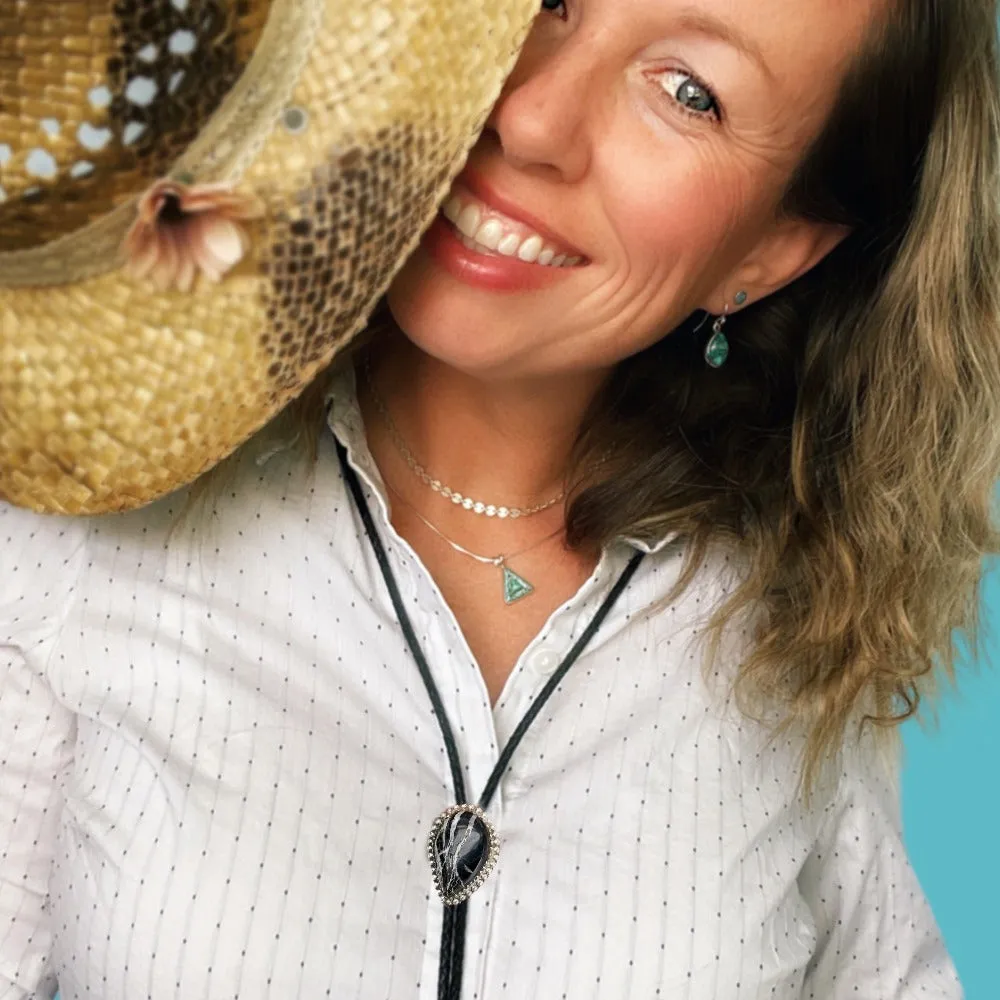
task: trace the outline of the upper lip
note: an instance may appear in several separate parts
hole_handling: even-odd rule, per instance
[[[476,198],[512,219],[523,223],[554,244],[570,256],[578,256],[586,258],[582,251],[572,245],[561,235],[537,217],[528,212],[496,191],[482,175],[467,169],[460,174],[458,182],[467,188]]]

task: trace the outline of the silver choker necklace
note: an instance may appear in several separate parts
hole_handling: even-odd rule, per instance
[[[391,439],[411,470],[427,485],[434,491],[448,499],[454,504],[473,513],[493,517],[514,519],[544,511],[564,499],[565,491],[545,502],[537,505],[523,508],[507,505],[500,505],[474,500],[443,484],[437,479],[431,477],[415,458],[403,439],[375,388],[371,372],[369,357],[366,355],[364,362],[366,378],[373,400],[385,423]]]

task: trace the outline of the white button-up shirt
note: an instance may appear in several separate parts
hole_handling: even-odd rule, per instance
[[[434,1000],[443,907],[434,890],[424,845],[434,818],[453,801],[443,740],[335,455],[333,435],[324,436],[315,473],[290,449],[267,455],[260,435],[244,446],[224,489],[167,537],[185,490],[135,512],[93,519],[48,517],[0,505],[0,1000],[51,996],[58,982],[64,1000],[254,1000],[265,998]],[[723,704],[700,679],[701,623],[734,580],[731,556],[716,550],[680,601],[650,612],[677,578],[683,552],[673,535],[654,546],[593,640],[546,704],[511,761],[488,813],[502,840],[498,868],[469,901],[463,996],[467,1000],[655,1000],[956,1000],[962,992],[901,840],[896,767],[859,746],[844,756],[810,810],[794,795],[799,741],[766,742],[763,729]],[[635,542],[607,545],[593,574],[524,649],[495,707],[453,615],[417,555],[389,524],[387,495],[366,446],[351,372],[334,382],[329,428],[349,449],[458,743],[470,799],[477,798],[507,738],[624,569]]]

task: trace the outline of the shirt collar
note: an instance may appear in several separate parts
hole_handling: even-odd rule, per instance
[[[356,464],[378,488],[381,501],[385,502],[384,484],[368,449],[362,420],[357,400],[357,384],[354,366],[349,363],[342,366],[332,377],[324,396],[327,412],[327,421],[331,431],[347,449]],[[629,546],[648,554],[658,553],[677,539],[680,533],[676,530],[667,532],[659,538],[651,541],[623,535],[620,540]]]
[[[674,530],[666,533],[656,540],[651,542],[628,536],[623,536],[622,540],[629,545],[648,554],[654,554],[659,552],[679,537],[680,531]]]

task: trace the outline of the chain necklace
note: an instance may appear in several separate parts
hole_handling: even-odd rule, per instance
[[[507,560],[516,557],[534,549],[561,533],[565,529],[562,525],[549,534],[526,547],[512,553],[489,557],[474,553],[448,537],[400,494],[383,478],[385,486],[427,526],[455,550],[476,560],[481,563],[494,566],[502,570],[502,586],[504,602],[509,605],[527,596],[534,591],[535,587],[521,575],[512,570],[507,564]]]
[[[366,379],[374,402],[385,423],[391,439],[411,470],[431,489],[448,499],[454,504],[474,513],[489,517],[510,518],[514,519],[544,511],[564,499],[565,491],[545,502],[537,505],[523,508],[495,504],[474,500],[445,485],[430,475],[416,459],[406,444],[375,387],[371,371],[369,355],[366,354],[364,362]]]

